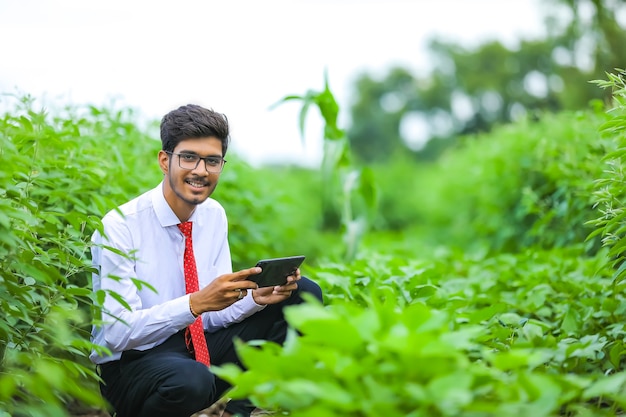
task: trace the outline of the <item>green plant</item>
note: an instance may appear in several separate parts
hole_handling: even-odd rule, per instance
[[[624,271],[621,148],[625,128],[623,106],[603,125],[604,139],[592,132],[605,117],[597,113],[565,114],[547,118],[535,125],[523,124],[485,136],[449,155],[442,169],[431,174],[440,188],[431,187],[423,192],[441,192],[426,203],[425,213],[438,214],[449,221],[466,208],[471,216],[461,213],[464,235],[449,227],[443,233],[451,236],[480,236],[490,250],[471,252],[453,242],[444,250],[406,253],[404,257],[381,253],[382,246],[373,244],[348,263],[323,263],[311,274],[324,288],[326,307],[314,302],[288,310],[287,317],[294,330],[283,348],[271,343],[237,343],[245,370],[231,364],[214,370],[234,385],[233,397],[249,397],[259,406],[296,416],[345,415],[362,417],[383,415],[398,416],[609,416],[622,415],[626,407],[626,383],[623,315],[626,311],[623,280]],[[590,237],[603,236],[604,249],[583,240],[589,231],[581,227],[592,213],[593,198],[603,208],[603,217],[589,225],[599,227]],[[599,162],[605,150],[613,150],[607,161],[620,173],[609,172],[607,179]],[[612,79],[619,97],[624,92],[622,76]],[[594,197],[590,193],[597,184],[602,186]]]
[[[584,246],[546,251],[529,250],[519,254],[504,254],[493,257],[469,257],[455,252],[433,259],[413,260],[369,253],[348,264],[337,263],[322,265],[313,275],[324,287],[327,307],[312,303],[288,311],[288,320],[300,335],[292,334],[284,349],[270,343],[237,345],[247,371],[233,365],[215,369],[217,373],[235,384],[232,396],[249,396],[260,407],[287,411],[294,416],[332,415],[371,416],[385,415],[410,416],[492,416],[513,414],[551,416],[613,415],[626,405],[623,338],[626,333],[621,319],[626,301],[622,293],[614,291],[609,271],[603,268],[605,252],[593,258],[584,257]],[[613,375],[609,384],[606,374]]]
[[[597,80],[593,82],[603,88],[612,90],[614,100],[613,105],[609,112],[610,117],[601,127],[601,131],[608,137],[615,142],[616,148],[605,156],[606,168],[606,174],[597,180],[594,192],[595,201],[601,215],[589,223],[595,226],[595,231],[591,233],[589,238],[600,236],[604,246],[609,248],[610,264],[616,269],[614,274],[616,289],[621,289],[626,275],[626,232],[626,210],[624,203],[626,192],[623,185],[626,180],[624,169],[626,162],[626,70],[618,70],[615,74],[607,74],[607,80]]]
[[[102,401],[95,387],[98,377],[87,358],[93,346],[89,341],[92,311],[97,314],[98,304],[90,290],[89,234],[99,226],[99,217],[114,206],[112,201],[120,196],[136,192],[143,178],[132,181],[112,181],[115,177],[127,175],[135,168],[127,163],[142,165],[143,150],[153,145],[129,121],[129,113],[102,111],[93,107],[64,109],[56,116],[35,109],[35,100],[30,97],[16,98],[5,96],[16,104],[14,110],[0,118],[0,152],[3,162],[0,177],[0,308],[6,315],[0,323],[0,406],[6,413],[37,416],[65,416],[69,402],[77,400],[86,404],[102,406]],[[113,136],[121,138],[136,152],[122,163],[118,149],[103,145]]]
[[[47,111],[36,109],[37,100],[29,96],[17,97],[6,94],[3,99],[12,111],[0,116],[0,153],[3,163],[0,169],[0,310],[5,313],[0,325],[0,408],[5,413],[35,416],[65,416],[75,402],[94,407],[104,407],[98,391],[98,378],[88,357],[91,350],[101,348],[90,344],[90,328],[100,320],[99,308],[106,294],[91,292],[90,236],[100,225],[100,218],[108,211],[158,184],[162,177],[155,159],[160,147],[152,122],[141,130],[134,110],[72,105]],[[307,265],[313,265],[317,254],[323,254],[329,238],[318,238],[315,232],[319,215],[306,210],[315,207],[300,196],[287,193],[291,186],[273,188],[271,184],[284,180],[283,171],[276,169],[255,170],[232,153],[228,158],[233,169],[226,170],[215,197],[227,207],[231,221],[231,245],[235,266],[248,267],[262,257],[280,256],[295,249],[308,255]],[[307,172],[297,172],[303,183],[313,176]],[[290,211],[297,201],[301,212]]]
[[[323,91],[308,91],[304,96],[292,95],[284,97],[281,102],[297,100],[303,103],[300,114],[300,128],[302,137],[304,137],[304,125],[309,108],[313,105],[317,106],[324,121],[324,149],[322,165],[322,210],[324,227],[334,226],[336,217],[340,219],[343,232],[343,238],[346,246],[345,255],[346,259],[351,259],[356,255],[359,243],[363,235],[367,230],[374,216],[377,205],[377,190],[372,172],[368,167],[359,168],[353,163],[349,143],[345,131],[338,126],[338,119],[339,107],[330,89],[327,74],[325,74],[325,83]]]
[[[470,140],[432,165],[371,167],[383,189],[383,213],[394,217],[375,221],[377,228],[364,235],[356,223],[350,261],[336,262],[339,232],[323,227],[324,213],[314,202],[328,184],[318,181],[317,172],[293,167],[252,167],[232,154],[215,196],[228,210],[234,263],[245,268],[262,256],[307,253],[306,273],[323,286],[327,305],[309,304],[289,310],[286,317],[295,329],[283,349],[271,343],[237,344],[247,371],[231,366],[213,369],[236,385],[233,396],[250,396],[258,406],[291,412],[295,416],[343,415],[362,416],[610,416],[623,414],[626,404],[624,299],[623,150],[625,130],[624,76],[621,72],[598,84],[613,88],[616,106],[606,115],[596,111],[542,117],[538,122],[525,121]],[[0,308],[6,315],[0,322],[0,408],[5,415],[66,416],[71,401],[103,408],[97,389],[97,377],[87,357],[90,350],[89,329],[98,319],[98,306],[104,295],[90,292],[89,237],[104,213],[157,184],[161,177],[154,158],[161,144],[138,127],[134,111],[75,106],[49,112],[34,110],[34,98],[13,99],[16,107],[0,118]],[[344,237],[352,221],[373,220],[373,177],[357,177],[336,121],[338,109],[326,82],[325,91],[284,98],[302,101],[301,124],[311,104],[318,107],[326,123],[325,144],[331,144],[323,174],[334,180],[333,203],[344,223]],[[312,191],[294,194],[287,191],[303,188]],[[370,183],[360,192],[360,180]],[[591,227],[597,230],[584,242]],[[608,152],[605,166],[598,162]],[[602,122],[602,137],[595,131]]]
[[[585,224],[596,216],[592,194],[595,187],[595,180],[602,177],[605,168],[600,162],[605,154],[614,148],[614,143],[598,134],[598,128],[606,119],[606,115],[598,108],[585,112],[540,115],[539,121],[527,120],[494,129],[491,133],[465,138],[434,162],[417,164],[401,159],[390,165],[372,165],[380,191],[380,210],[376,222],[377,230],[413,231],[413,239],[431,246],[441,245],[459,248],[469,251],[513,252],[536,246],[547,248],[556,246],[563,247],[585,240],[593,228]],[[598,238],[588,240],[588,250],[592,253],[600,247]]]

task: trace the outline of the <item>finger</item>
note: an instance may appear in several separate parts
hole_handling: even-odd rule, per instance
[[[299,275],[292,275],[287,278],[287,284],[284,285],[293,284],[294,284],[301,279],[301,276]]]
[[[236,288],[246,289],[249,290],[256,289],[258,288],[258,284],[256,282],[248,280],[242,280],[236,282]]]
[[[298,286],[296,282],[292,282],[281,286],[275,286],[274,288],[274,292],[288,292],[297,290]]]
[[[273,292],[274,295],[277,295],[286,298],[290,297],[292,295],[293,291],[289,290],[282,290],[284,289],[278,290],[275,288]]]
[[[287,283],[282,286],[286,285],[293,284],[300,280],[301,279],[300,276],[291,275],[287,277]]]
[[[267,296],[273,293],[274,289],[273,287],[262,287],[256,289],[256,293],[260,295],[261,296]]]
[[[248,291],[245,289],[241,289],[241,288],[234,291],[236,300],[240,300],[242,299],[247,295]]]
[[[251,268],[245,269],[232,273],[233,277],[232,277],[231,281],[237,281],[246,280],[250,275],[254,275],[260,273],[262,268],[258,267],[253,267]]]

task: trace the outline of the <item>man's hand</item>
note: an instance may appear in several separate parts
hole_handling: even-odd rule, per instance
[[[258,284],[247,279],[250,275],[261,273],[261,268],[257,267],[253,267],[232,273],[219,276],[208,285],[190,296],[190,300],[193,311],[197,314],[201,314],[208,311],[217,311],[225,308],[247,295],[247,291],[256,289]]]
[[[297,281],[301,279],[300,271],[298,267],[293,275],[288,276],[286,284],[279,286],[258,288],[251,291],[255,302],[260,305],[275,304],[285,300],[291,296],[292,292],[297,289]]]

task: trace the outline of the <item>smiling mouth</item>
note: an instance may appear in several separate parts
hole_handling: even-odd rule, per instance
[[[185,182],[194,188],[200,189],[208,186],[208,183],[202,181],[194,180],[185,180]]]

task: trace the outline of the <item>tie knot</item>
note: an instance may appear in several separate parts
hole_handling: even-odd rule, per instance
[[[178,223],[178,227],[187,239],[191,237],[192,229],[192,222],[184,222],[179,224]]]

